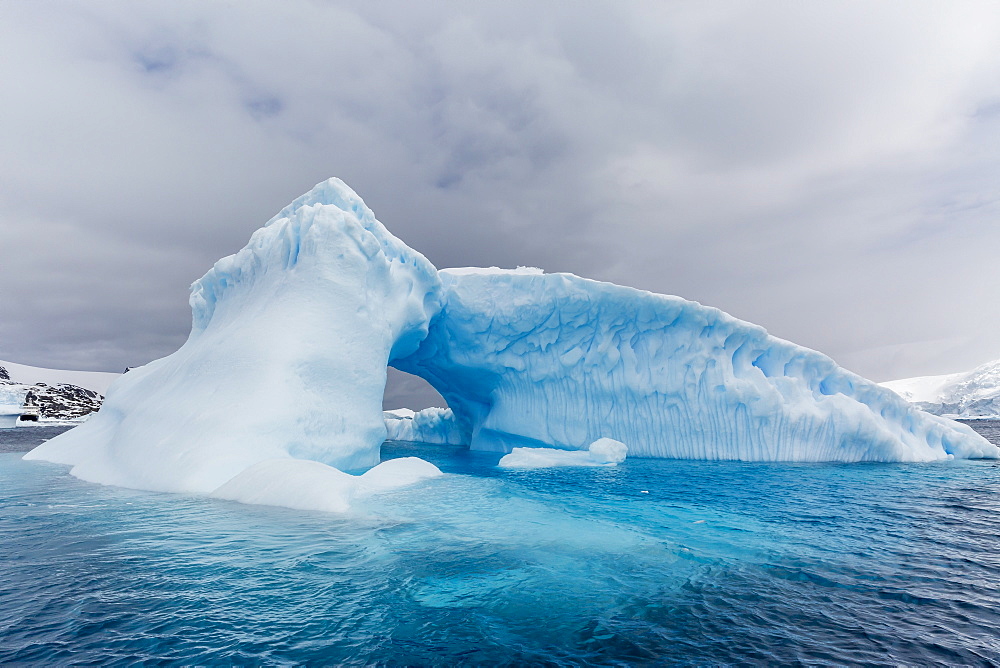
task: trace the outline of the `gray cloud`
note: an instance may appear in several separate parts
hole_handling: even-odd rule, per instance
[[[1000,306],[996,305],[999,185],[1000,15],[989,3],[551,3],[542,14],[534,3],[331,3],[301,0],[284,3],[3,3],[0,14],[0,234],[5,254],[0,266],[0,358],[45,366],[115,370],[169,353],[182,343],[189,327],[185,289],[219,257],[239,250],[252,231],[297,195],[331,174],[355,187],[388,227],[439,266],[531,264],[696,299],[763,325],[779,336],[822,350],[850,368],[876,379],[959,370],[1000,355]]]

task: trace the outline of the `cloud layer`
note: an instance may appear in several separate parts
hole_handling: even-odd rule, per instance
[[[0,12],[0,234],[4,248],[0,271],[0,357],[40,366],[115,370],[173,352],[188,332],[187,286],[219,257],[240,249],[252,231],[298,194],[332,174],[350,183],[390,229],[439,266],[528,264],[687,297],[715,306],[832,356],[842,364],[874,379],[961,370],[1000,356],[1000,309],[992,289],[1000,283],[1000,181],[1000,11],[992,3],[550,3],[542,14],[535,3],[290,2],[280,3],[3,3]]]

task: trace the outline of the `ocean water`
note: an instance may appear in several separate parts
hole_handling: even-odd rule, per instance
[[[21,426],[0,430],[0,453],[9,452],[25,452],[73,427],[64,425],[56,426],[33,426]]]
[[[495,468],[497,456],[438,446],[386,443],[383,457],[422,455],[451,475],[378,498],[346,517],[91,485],[70,477],[65,467],[21,461],[17,453],[0,454],[0,663],[349,664],[671,664],[744,663],[997,664],[1000,658],[1000,464],[990,461],[923,464],[756,464],[632,459],[617,468],[516,471]]]

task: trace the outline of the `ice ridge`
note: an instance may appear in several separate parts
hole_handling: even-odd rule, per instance
[[[393,362],[398,369],[424,377],[444,396],[459,422],[468,426],[472,449],[509,452],[516,447],[552,447],[580,450],[603,435],[626,443],[630,456],[758,461],[920,461],[956,457],[996,457],[1000,452],[968,427],[920,412],[891,392],[837,366],[828,356],[769,335],[764,329],[695,302],[562,274],[490,273],[442,270],[444,308],[433,319],[427,337],[413,356]]]

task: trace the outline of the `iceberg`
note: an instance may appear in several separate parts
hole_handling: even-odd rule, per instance
[[[251,466],[211,493],[212,498],[236,501],[253,505],[263,505],[339,513],[348,512],[355,500],[377,493],[407,486],[426,479],[442,476],[442,472],[434,465],[415,457],[407,457],[386,461],[357,476],[345,473],[335,468],[315,461],[289,458],[266,460]]]
[[[17,426],[18,420],[24,411],[24,403],[27,391],[23,386],[8,384],[4,382],[0,382],[0,428],[13,428]]]
[[[498,466],[505,468],[542,468],[566,466],[615,466],[624,461],[627,455],[627,446],[621,442],[602,437],[590,445],[587,450],[562,450],[550,448],[514,448],[511,452],[500,459]]]
[[[391,362],[396,368],[425,378],[445,399],[459,422],[470,431],[472,449],[509,453],[513,448],[534,447],[581,450],[603,435],[628,444],[630,456],[757,461],[928,461],[936,459],[998,457],[1000,450],[966,426],[919,411],[892,392],[842,368],[825,355],[769,335],[764,329],[695,302],[564,274],[547,274],[527,268],[511,270],[465,268],[441,271],[443,306],[430,323],[428,335],[414,354]]]
[[[291,203],[253,234],[246,248],[220,261],[191,287],[193,323],[189,338],[177,352],[121,376],[111,385],[101,410],[86,423],[51,440],[26,455],[26,459],[39,459],[72,465],[72,474],[85,480],[158,491],[209,494],[248,469],[264,461],[286,458],[314,461],[341,470],[358,470],[378,464],[380,447],[386,435],[381,405],[387,365],[392,358],[411,354],[426,335],[430,316],[440,309],[440,281],[432,264],[389,233],[349,187],[333,178]]]
[[[469,445],[470,435],[456,419],[451,409],[432,407],[417,412],[407,409],[397,409],[384,412],[387,440],[450,445]]]
[[[451,410],[414,415],[392,435],[462,441],[474,449],[508,453],[517,448],[546,448],[592,455],[591,444],[603,438],[628,444],[629,456],[710,459],[810,461],[922,461],[956,457],[999,457],[1000,451],[966,426],[919,411],[892,392],[843,369],[822,354],[770,336],[763,329],[692,301],[531,268],[437,270],[425,257],[390,234],[358,196],[340,180],[330,178],[286,207],[253,234],[245,249],[220,261],[191,287],[192,330],[179,351],[115,379],[99,412],[84,424],[39,446],[24,457],[71,465],[71,474],[89,481],[150,490],[214,495],[254,502],[340,509],[356,492],[385,475],[403,485],[424,475],[389,475],[399,464],[379,469],[380,446],[389,434],[382,405],[388,365],[424,378],[444,396]],[[342,476],[372,467],[373,476],[359,482]],[[324,486],[341,492],[319,493]]]

